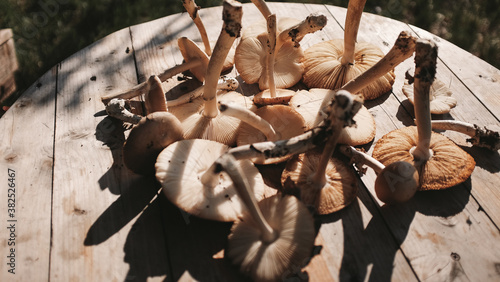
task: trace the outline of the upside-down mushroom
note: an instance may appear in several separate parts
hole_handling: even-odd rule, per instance
[[[415,61],[415,79],[414,83],[416,127],[412,126],[403,128],[390,132],[377,141],[372,156],[385,165],[398,161],[405,161],[414,165],[419,173],[419,190],[436,190],[449,188],[465,181],[471,174],[475,166],[475,162],[473,158],[445,136],[431,131],[431,120],[429,91],[436,74],[437,47],[433,41],[419,39],[416,44]]]
[[[192,102],[203,95],[205,86],[203,85],[187,93],[182,94],[181,96],[175,99],[167,100],[166,102],[168,110],[176,111],[181,108],[173,108],[185,104]],[[219,78],[217,86],[217,93],[224,91],[231,91],[235,90],[239,87],[239,83],[237,79],[233,77],[223,76]]]
[[[457,105],[457,100],[452,96],[452,92],[441,80],[435,79],[430,88],[429,99],[430,97],[430,114],[444,114],[449,113],[451,109]],[[405,79],[402,91],[411,103],[414,104],[414,95],[413,86],[409,79]]]

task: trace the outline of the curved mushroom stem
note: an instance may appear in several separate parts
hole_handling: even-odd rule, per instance
[[[276,43],[276,35],[277,31],[276,20],[276,14],[273,14],[267,17],[268,42],[267,40],[268,48],[268,53],[266,59],[268,81],[270,93],[272,98],[276,98],[276,88],[274,76],[275,53]]]
[[[158,76],[154,75],[147,80],[148,90],[146,93],[144,100],[145,100],[145,107],[148,114],[154,112],[167,112],[166,100],[164,92],[162,87],[161,82]]]
[[[190,92],[184,94],[180,97],[174,100],[170,100],[166,101],[167,108],[176,106],[190,102],[197,98],[202,96],[204,92],[205,86],[203,85]],[[218,81],[217,87],[217,91],[230,91],[235,90],[239,87],[239,83],[237,79],[233,77],[220,77]]]
[[[106,111],[109,116],[116,118],[125,122],[130,122],[128,123],[136,124],[140,122],[143,117],[136,115],[132,113],[128,110],[126,108],[126,102],[124,99],[114,98],[106,105]]]
[[[341,65],[354,65],[354,53],[358,30],[362,14],[366,1],[367,0],[349,0],[344,30],[344,51],[343,56],[341,60]]]
[[[232,180],[237,191],[240,197],[247,207],[250,214],[257,224],[262,234],[261,238],[263,242],[268,244],[276,240],[278,235],[268,223],[265,219],[258,205],[254,195],[246,178],[243,177],[244,173],[241,168],[237,165],[236,160],[231,154],[223,154],[216,162],[216,170],[225,171]]]
[[[432,129],[445,130],[449,130],[456,131],[471,137],[467,141],[476,146],[483,147],[493,151],[496,151],[500,149],[500,133],[496,131],[491,130],[486,127],[482,128],[477,125],[460,121],[452,120],[432,120],[431,125]]]
[[[205,53],[209,56],[211,56],[212,51],[210,45],[206,30],[202,21],[198,13],[199,9],[200,11],[200,6],[197,6],[194,0],[182,0],[183,5],[186,10],[192,19],[198,29],[200,33],[201,38],[204,45]]]
[[[381,76],[393,69],[399,64],[408,58],[412,56],[415,49],[415,43],[416,39],[407,32],[403,30],[399,35],[394,45],[388,53],[383,58],[370,68],[352,80],[347,83],[341,88],[354,94],[362,89]]]
[[[360,151],[356,150],[354,147],[346,145],[340,145],[339,148],[341,152],[345,155],[350,158],[351,162],[355,164],[359,171],[364,172],[363,165],[366,165],[374,170],[378,174],[386,167],[377,160],[369,155]]]
[[[223,4],[223,19],[224,23],[220,34],[214,49],[207,68],[205,80],[205,92],[203,96],[205,103],[203,112],[204,116],[212,118],[218,116],[218,108],[216,95],[218,78],[223,66],[225,58],[227,57],[228,53],[236,38],[240,36],[242,12],[242,4],[233,0],[225,0]]]
[[[437,47],[433,41],[420,39],[416,41],[415,60],[415,70],[414,93],[415,97],[414,105],[418,136],[418,142],[416,147],[411,152],[416,160],[420,162],[424,162],[431,158],[433,153],[430,147],[431,133],[432,135],[430,106],[429,91],[435,77],[437,56]]]
[[[300,46],[300,42],[306,34],[317,32],[316,31],[320,30],[327,24],[327,20],[326,16],[322,15],[309,15],[300,23],[296,25],[284,30],[280,32],[277,38],[277,43],[276,50],[278,50],[286,41],[290,40],[295,43],[295,48]]]
[[[250,110],[246,108],[237,105],[233,103],[223,103],[219,102],[219,108],[220,112],[226,115],[234,117],[239,119],[242,121],[247,123],[260,131],[265,135],[267,140],[274,141],[279,140],[279,134],[274,129],[271,124]]]
[[[147,92],[148,90],[148,82],[146,81],[137,85],[130,89],[123,92],[116,93],[100,97],[102,101],[106,105],[112,98],[130,99],[138,96]],[[203,65],[202,64],[201,60],[195,60],[183,63],[175,66],[166,70],[160,74],[158,76],[161,82],[163,82],[177,74],[181,73],[195,67]]]
[[[261,13],[266,19],[272,14],[267,4],[264,0],[251,0],[252,2],[258,9]]]

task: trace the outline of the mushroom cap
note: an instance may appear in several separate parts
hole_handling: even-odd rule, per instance
[[[144,175],[154,174],[154,167],[158,154],[167,146],[174,142],[182,139],[183,133],[180,121],[173,115],[167,112],[154,112],[149,114],[133,127],[126,141],[123,146],[123,160],[126,167],[136,173]]]
[[[410,163],[402,161],[398,161],[388,165],[380,172],[375,181],[375,191],[378,198],[384,203],[389,204],[403,203],[411,199],[417,191],[419,178],[416,168]]]
[[[290,100],[289,104],[304,117],[306,128],[307,131],[318,124],[327,116],[320,110],[326,105],[322,105],[325,96],[335,96],[335,91],[326,89],[313,88],[308,91],[301,90]],[[363,105],[353,118],[357,125],[343,128],[339,137],[338,143],[343,144],[347,144],[353,146],[357,146],[366,144],[370,142],[374,139],[376,132],[376,126],[375,119],[365,106]]]
[[[314,221],[312,216],[307,209],[297,198],[288,195],[282,196],[277,195],[263,200],[258,203],[264,217],[271,227],[276,230],[278,235],[277,239],[270,243],[266,243],[261,240],[261,233],[256,222],[248,213],[244,213],[242,218],[234,223],[228,238],[228,247],[225,254],[235,264],[239,265],[242,272],[248,274],[255,281],[276,281],[289,271],[293,271],[295,267],[303,265],[304,261],[310,256],[314,244],[315,236]]]
[[[313,206],[319,214],[329,214],[340,210],[350,204],[357,197],[357,178],[352,168],[337,158],[330,158],[329,162],[326,169],[326,184],[318,191],[319,187],[312,186],[314,176],[322,154],[317,150],[312,150],[298,156],[289,160],[282,175],[282,183],[285,190],[294,193],[300,193],[300,199],[308,206]]]
[[[449,113],[451,109],[457,105],[457,101],[452,95],[452,91],[441,81],[435,78],[429,90],[430,102],[430,110],[431,114],[444,114]],[[404,94],[413,105],[414,103],[414,87],[406,78],[402,90]]]
[[[292,108],[284,105],[269,105],[257,109],[253,112],[268,122],[269,122],[276,132],[279,140],[288,139],[304,133],[305,129],[304,118]],[[278,141],[276,140],[267,140],[266,136],[259,130],[246,123],[242,123],[238,131],[236,141],[238,146],[260,142],[269,141]],[[251,160],[257,164],[269,164],[282,162],[290,158],[292,156],[284,156],[286,157],[272,158],[255,158]]]
[[[238,219],[246,208],[244,204],[240,199],[230,177],[222,172],[217,176],[220,182],[213,188],[203,184],[201,180],[202,176],[220,156],[228,150],[228,146],[214,141],[199,139],[190,139],[173,143],[162,151],[159,155],[156,162],[156,178],[162,185],[165,196],[178,207],[188,213],[206,219],[229,222]],[[265,186],[262,177],[255,166],[248,160],[237,161],[244,171],[257,200],[262,200],[265,190]]]
[[[190,71],[199,81],[203,82],[208,64],[209,58],[205,52],[195,43],[187,37],[182,37],[178,39],[178,46],[181,53],[183,57],[185,62],[189,62],[195,60],[201,60],[201,65],[197,67],[191,68]]]
[[[409,151],[418,144],[417,126],[411,126],[395,130],[390,132],[377,141],[372,156],[386,166],[397,161],[404,161],[410,163],[415,166],[418,172],[420,185],[418,190],[437,190],[449,188],[464,182],[472,173],[475,166],[475,162],[472,156],[467,153],[445,136],[435,132],[432,132],[430,143],[430,148],[433,153],[432,157],[425,162],[417,162]]]
[[[342,39],[336,39],[318,43],[305,50],[303,62],[304,66],[303,82],[310,88],[339,89],[351,80],[357,77],[379,61],[385,55],[377,46],[364,42],[357,43],[355,47],[354,56],[355,61],[353,65],[342,65],[341,60],[344,50],[344,43]],[[383,76],[377,79],[361,90],[359,93],[362,94],[365,100],[372,100],[392,90],[392,86],[395,80],[395,75],[392,70]]]
[[[165,94],[163,90],[160,78],[155,75],[148,79],[149,90],[146,94],[144,99],[145,101],[145,106],[147,113],[158,112],[166,112],[167,110]]]
[[[276,89],[276,97],[271,97],[271,90],[267,89],[260,92],[253,97],[253,101],[256,105],[260,106],[278,104],[288,104],[290,100],[295,94],[296,92],[292,90],[284,89]]]

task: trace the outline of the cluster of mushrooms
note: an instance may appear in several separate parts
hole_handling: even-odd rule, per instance
[[[123,159],[126,166],[135,173],[155,176],[162,186],[162,191],[169,200],[187,213],[210,220],[234,222],[225,255],[246,274],[258,281],[274,281],[310,257],[315,238],[313,216],[333,213],[350,204],[357,196],[357,176],[352,163],[361,174],[369,166],[378,174],[375,184],[376,197],[387,204],[402,203],[412,198],[416,191],[444,189],[460,184],[471,175],[475,165],[474,159],[449,139],[431,129],[456,130],[469,135],[473,144],[495,150],[500,148],[499,133],[465,123],[440,121],[435,123],[431,121],[431,113],[446,113],[457,103],[445,85],[435,80],[437,49],[433,41],[417,39],[407,32],[402,32],[387,55],[371,43],[357,43],[356,38],[365,0],[350,0],[347,12],[344,39],[325,41],[303,50],[299,41],[327,25],[326,17],[312,14],[303,20],[276,17],[263,0],[252,0],[265,19],[242,29],[242,4],[233,0],[225,0],[223,4],[223,26],[216,44],[210,42],[193,0],[183,0],[183,4],[199,30],[203,43],[203,49],[186,37],[179,38],[177,43],[185,61],[127,91],[102,97],[109,115],[134,125],[123,147]],[[415,107],[416,125],[390,132],[376,142],[372,156],[354,147],[372,142],[375,135],[375,120],[363,103],[390,91],[395,80],[394,67],[414,55],[415,59],[414,75],[409,74],[403,90]],[[162,82],[185,71],[204,85],[173,100],[166,100]],[[238,79],[220,75],[234,66],[245,84],[257,84],[261,92],[251,97],[240,94]],[[130,99],[142,95],[147,113],[144,117],[131,113],[127,106]],[[281,174],[280,187],[270,188],[267,179]],[[283,170],[265,169],[273,164],[284,164]],[[308,87],[294,88],[300,81]]]

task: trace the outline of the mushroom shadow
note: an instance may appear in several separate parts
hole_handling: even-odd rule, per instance
[[[402,122],[404,126],[411,126],[415,125],[415,123],[413,119],[414,115],[413,104],[407,99],[402,101],[401,102],[399,106],[396,114],[396,118]]]
[[[469,147],[465,146],[460,146],[461,148],[473,157],[478,167],[482,168],[491,173],[496,173],[500,171],[500,155],[498,151],[492,151],[485,148],[474,146]]]

